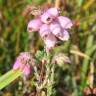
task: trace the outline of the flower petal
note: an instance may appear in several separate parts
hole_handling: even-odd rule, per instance
[[[45,12],[45,13],[41,15],[41,21],[46,24],[48,24],[52,22],[53,20],[53,16],[47,12]]]
[[[53,16],[56,17],[59,15],[59,12],[57,8],[54,7],[47,10],[47,12]]]
[[[59,39],[63,41],[65,41],[69,40],[69,36],[70,38],[68,31],[64,30],[62,30],[62,34],[63,32],[62,36],[58,36]]]
[[[28,24],[27,28],[28,32],[39,31],[40,28],[42,24],[43,23],[39,20],[41,19],[33,19],[35,20],[31,20]]]
[[[72,26],[73,25],[71,20],[67,17],[61,16],[60,15],[57,19],[60,24],[62,28],[66,29],[70,29]]]
[[[54,48],[57,42],[57,41],[56,37],[52,34],[50,33],[46,39],[44,39],[44,41],[46,49],[47,52]]]
[[[48,25],[47,24],[43,24],[41,27],[39,32],[41,37],[44,38],[46,38],[50,33],[51,32]]]
[[[61,36],[62,35],[61,31],[61,27],[60,24],[59,24],[56,22],[52,22],[50,25],[50,29],[53,34],[57,37],[60,35]]]

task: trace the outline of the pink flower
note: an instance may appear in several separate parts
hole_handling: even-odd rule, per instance
[[[46,51],[48,52],[53,48],[54,48],[57,42],[57,41],[56,37],[52,34],[51,33],[44,39],[45,47]]]
[[[27,29],[29,32],[38,31],[39,31],[40,27],[41,27],[42,23],[40,19],[33,19],[35,20],[31,20],[28,24]]]
[[[62,16],[60,16],[57,18],[59,23],[60,23],[61,27],[65,29],[71,29],[72,25],[73,25],[72,22],[69,18]]]
[[[41,17],[41,21],[46,24],[48,24],[52,22],[53,20],[53,16],[47,12],[46,12],[42,14]]]
[[[60,24],[56,22],[52,22],[50,25],[50,29],[51,31],[56,37],[61,36],[62,36],[61,28]]]
[[[59,10],[58,12],[57,8],[51,8],[46,11],[46,12],[41,15],[41,21],[46,24],[50,24],[59,14]]]
[[[56,17],[60,14],[59,13],[58,9],[54,7],[55,8],[51,8],[46,11],[54,17]]]
[[[63,41],[67,41],[69,38],[70,37],[68,32],[67,29],[71,29],[72,25],[73,25],[71,20],[67,17],[62,16],[58,16],[61,15],[58,13],[60,13],[58,9],[54,7],[52,8],[50,8],[47,10],[42,14],[40,14],[42,15],[38,17],[38,19],[31,20],[28,25],[28,28],[27,28],[29,32],[38,31],[41,37],[44,41],[46,49],[47,52],[51,50],[53,48],[54,48],[58,41],[62,40]],[[17,65],[16,69],[18,67]],[[18,66],[18,61],[17,64]]]
[[[28,52],[24,52],[20,54],[17,58],[13,66],[13,70],[15,70],[20,69],[26,77],[30,75],[29,74],[31,73],[31,67],[29,63],[30,60],[31,62],[31,56]]]
[[[59,35],[58,38],[63,41],[68,41],[70,36],[69,35],[68,31],[63,29],[62,31],[62,35]]]
[[[39,32],[41,37],[44,38],[46,38],[50,33],[51,32],[48,25],[47,24],[43,24],[41,27]]]

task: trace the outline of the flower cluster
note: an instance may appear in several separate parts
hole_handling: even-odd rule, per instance
[[[59,10],[56,8],[49,8],[49,9],[39,16],[37,16],[39,17],[34,19],[30,21],[29,22],[27,28],[28,31],[31,32],[35,32],[33,31],[39,32],[39,33],[41,37],[44,41],[46,50],[48,51],[52,49],[58,42],[58,40],[67,41],[69,38],[69,34],[67,30],[68,28],[69,30],[72,26],[72,21],[68,18],[63,16],[59,16]]]
[[[13,66],[13,70],[15,70],[19,69],[23,72],[24,76],[27,76],[25,77],[29,76],[30,72],[31,74],[31,68],[30,64],[32,61],[32,57],[30,53],[28,52],[24,52],[20,53],[20,54],[17,58]]]

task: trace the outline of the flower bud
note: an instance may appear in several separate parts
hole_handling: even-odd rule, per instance
[[[31,20],[28,24],[27,28],[28,32],[39,31],[40,28],[42,24],[43,23],[39,20],[41,19],[33,19],[35,20]]]
[[[59,12],[57,8],[51,8],[46,11],[54,17],[57,17],[59,14]]]
[[[47,24],[43,24],[41,27],[39,32],[41,37],[44,38],[45,38],[49,35],[50,31],[49,26]]]
[[[45,13],[41,15],[41,21],[46,24],[48,24],[52,22],[53,20],[53,16],[51,15],[47,12],[45,12]]]
[[[32,57],[30,53],[28,52],[24,52],[20,54],[17,58],[13,66],[13,70],[15,70],[20,69],[23,73],[26,77],[27,76],[31,73],[31,69],[30,62]]]
[[[58,18],[58,22],[59,22],[62,28],[66,29],[70,29],[72,26],[73,25],[71,20],[68,18],[63,16],[59,16]]]
[[[64,62],[66,64],[71,64],[71,62],[70,58],[63,53],[58,53],[54,55],[52,59],[52,64],[56,63],[57,64],[61,67],[64,66]]]

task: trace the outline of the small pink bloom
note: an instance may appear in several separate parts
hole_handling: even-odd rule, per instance
[[[70,29],[72,26],[73,25],[71,20],[67,17],[61,16],[60,16],[57,18],[59,23],[60,23],[61,27],[65,29]]]
[[[51,15],[47,12],[46,12],[42,14],[41,17],[41,21],[46,24],[48,24],[52,22],[53,20],[53,16]]]
[[[48,25],[47,24],[43,24],[41,27],[39,32],[41,37],[44,38],[45,38],[50,34],[50,30]]]
[[[52,34],[50,33],[44,40],[45,45],[46,49],[47,52],[51,50],[53,48],[54,48],[57,42],[57,41],[56,37]]]
[[[42,23],[40,19],[35,19],[30,21],[29,22],[27,28],[28,32],[39,31],[40,27],[41,27]]]
[[[25,60],[29,60],[31,58],[29,53],[27,52],[21,52],[19,56],[17,57],[24,59]]]
[[[30,60],[31,62],[31,56],[28,52],[24,52],[20,54],[17,58],[13,66],[13,70],[15,70],[20,69],[26,77],[27,76],[29,75],[31,71],[31,67],[29,63]]]
[[[61,27],[59,23],[55,22],[52,22],[50,25],[50,29],[53,34],[57,37],[62,35],[61,31]]]
[[[68,31],[64,30],[62,30],[62,36],[58,36],[59,39],[63,41],[67,41],[69,38],[70,37]]]
[[[59,12],[57,8],[51,8],[46,11],[54,17],[57,17],[59,14]]]

